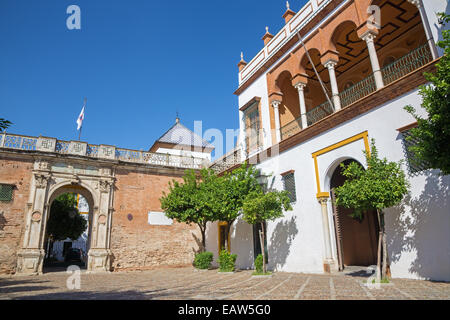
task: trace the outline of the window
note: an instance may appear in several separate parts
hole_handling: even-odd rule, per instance
[[[248,108],[245,113],[246,122],[246,130],[247,148],[248,152],[256,151],[260,147],[261,143],[260,134],[260,120],[259,107],[259,103],[255,102],[252,106]]]
[[[7,202],[12,201],[12,195],[14,186],[12,185],[4,184],[0,184],[0,201],[4,201]]]
[[[403,138],[403,143],[405,155],[408,163],[408,169],[410,174],[416,174],[422,171],[426,170],[430,168],[430,165],[424,161],[422,161],[416,157],[414,153],[410,151],[410,147],[415,145],[419,142],[417,140],[409,139],[407,138],[412,136],[411,135],[410,129],[403,131],[401,131]]]
[[[284,190],[288,191],[289,193],[289,195],[288,195],[291,201],[292,202],[296,202],[296,193],[295,178],[294,171],[289,171],[283,174],[282,174],[284,186]]]

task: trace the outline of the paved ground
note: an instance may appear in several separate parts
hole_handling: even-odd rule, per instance
[[[389,299],[403,300],[408,299],[440,299],[450,300],[450,283],[395,279],[378,289],[368,288],[364,283],[366,279],[363,272],[352,272],[348,274],[318,275],[285,273],[279,272],[268,278],[256,278],[251,276],[252,271],[241,271],[231,274],[219,274],[217,270],[197,271],[192,268],[166,269],[149,271],[119,272],[108,274],[87,274],[82,272],[81,276],[80,289],[70,290],[66,287],[69,275],[64,272],[53,272],[38,276],[16,276],[0,278],[0,299],[174,299],[256,299],[260,300],[271,299],[279,300],[296,299],[346,299],[362,300]]]

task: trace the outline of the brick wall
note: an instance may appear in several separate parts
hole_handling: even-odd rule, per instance
[[[161,211],[159,199],[164,191],[168,191],[168,183],[173,179],[181,180],[180,177],[152,174],[135,170],[117,169],[116,174],[116,189],[114,195],[114,208],[111,237],[111,249],[114,255],[112,265],[114,270],[127,269],[147,269],[159,267],[191,265],[198,246],[194,236],[200,239],[200,233],[196,225],[188,226],[184,224],[175,223],[169,226],[157,226],[148,224],[148,211]],[[128,214],[132,214],[132,220],[128,219]]]
[[[17,252],[21,246],[22,237],[25,218],[24,217],[30,189],[32,164],[33,165],[32,161],[22,160],[18,161],[3,155],[0,158],[0,183],[5,184],[11,184],[15,185],[13,192],[13,200],[10,202],[4,202],[0,201],[0,273],[14,273],[16,268],[17,258]]]

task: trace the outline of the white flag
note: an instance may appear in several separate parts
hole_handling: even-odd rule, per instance
[[[82,110],[81,108],[80,116],[79,114],[77,121],[77,126],[78,124],[77,130],[81,130],[80,129],[83,124],[84,116],[84,105]]]
[[[84,119],[84,109],[85,107],[83,106],[82,110],[76,122],[78,126],[77,129],[77,130],[81,130],[80,129],[82,125],[82,123]]]

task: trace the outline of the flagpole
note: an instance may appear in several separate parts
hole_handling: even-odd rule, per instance
[[[82,124],[81,122],[80,131],[79,129],[79,134],[78,141],[80,141],[81,137],[82,128]],[[84,104],[83,106],[85,112],[86,106],[87,98],[84,98]],[[84,120],[84,113],[83,115],[83,122]]]

